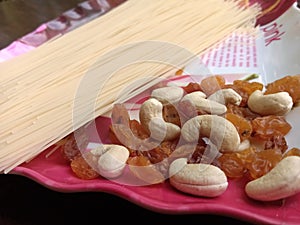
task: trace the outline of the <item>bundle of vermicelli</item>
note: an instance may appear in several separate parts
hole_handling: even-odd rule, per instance
[[[174,0],[170,1],[152,0],[129,0],[110,12],[77,29],[30,52],[0,64],[0,172],[7,173],[20,164],[34,157],[44,150],[75,130],[98,116],[109,111],[116,100],[120,91],[130,83],[137,82],[135,91],[129,90],[127,96],[122,94],[124,100],[129,97],[144,90],[148,84],[155,83],[157,77],[167,77],[173,68],[185,65],[191,58],[193,54],[198,55],[225,37],[241,27],[254,31],[255,18],[259,13],[259,8],[255,6],[241,9],[236,1],[208,0],[204,1],[194,0]],[[147,63],[138,63],[143,61]]]

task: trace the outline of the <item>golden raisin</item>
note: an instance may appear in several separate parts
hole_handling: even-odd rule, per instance
[[[166,122],[172,123],[178,125],[176,126],[181,126],[181,122],[179,114],[175,106],[171,104],[167,104],[163,106],[163,117]]]
[[[282,159],[282,155],[280,151],[272,149],[267,149],[269,150],[265,150],[257,152],[253,158],[252,162],[246,165],[247,168],[251,179],[256,179],[264,175],[270,171],[271,169],[275,167],[278,162]]]
[[[241,88],[242,89],[249,95],[251,95],[254,91],[258,90],[262,91],[264,86],[263,85],[263,84],[258,82],[254,82],[242,80],[235,80],[233,81],[233,85],[234,85]]]
[[[124,104],[120,103],[118,103],[113,105],[112,111],[111,115],[112,123],[109,128],[109,137],[111,142],[115,144],[121,144],[126,145],[127,142],[131,135],[130,135],[128,131],[130,126],[130,117],[128,112]]]
[[[201,83],[191,82],[189,83],[185,86],[183,88],[186,93],[191,93],[197,91],[202,91],[200,84]]]
[[[109,133],[109,137],[111,142],[115,144],[119,144],[124,146],[128,148],[138,149],[138,146],[142,145],[144,142],[143,140],[149,137],[148,133],[146,132],[140,123],[136,120],[129,120],[127,125],[125,124],[113,124],[110,126]]]
[[[164,159],[169,157],[174,150],[175,150],[176,146],[173,142],[169,141],[165,141],[160,144],[160,145],[153,149],[147,151],[143,151],[143,153],[142,154],[148,158],[152,164],[154,164],[160,162]]]
[[[81,154],[81,151],[86,149],[87,146],[89,141],[88,135],[86,133],[84,128],[80,128],[70,134],[61,141],[62,142],[61,146],[61,150],[63,157],[69,161],[73,160],[76,157]]]
[[[264,149],[271,149],[280,150],[283,154],[288,148],[288,146],[285,137],[282,135],[276,135],[269,138],[269,139],[265,141],[265,144]]]
[[[226,113],[225,116],[225,118],[231,122],[236,128],[239,134],[241,141],[245,140],[249,138],[252,132],[252,127],[251,122],[241,116],[240,116],[236,114],[230,113]]]
[[[88,180],[97,178],[99,175],[86,161],[84,157],[81,155],[79,156],[76,157],[76,158],[72,160],[70,165],[72,170],[76,176],[82,179]]]
[[[218,90],[222,89],[225,84],[225,78],[223,76],[219,75],[213,75],[215,76],[210,76],[203,79],[200,84],[202,91],[208,96],[212,94]]]
[[[248,165],[252,163],[254,158],[256,154],[255,149],[251,147],[246,149],[245,150],[234,153],[235,154],[236,154],[238,158],[242,160],[244,166],[246,169]]]
[[[247,149],[240,152],[230,153],[226,153],[222,155],[218,158],[219,166],[229,178],[239,178],[243,177],[247,175],[248,179],[256,179],[268,173],[271,169],[275,167],[278,162],[282,159],[282,155],[281,151],[275,149],[271,149],[259,151],[255,151],[252,147]]]
[[[225,173],[227,177],[232,178],[242,178],[244,175],[246,171],[243,161],[235,154],[233,153],[224,153],[218,158],[218,162],[221,169]]]
[[[130,127],[131,130],[135,137],[139,138],[140,139],[145,139],[149,137],[149,135],[140,123],[140,122],[134,119],[129,121]]]
[[[252,120],[257,117],[260,117],[260,115],[251,111],[248,107],[243,107],[232,104],[228,104],[227,107],[227,113],[233,113],[245,118],[245,119],[250,120]]]
[[[129,164],[129,169],[134,176],[143,181],[149,184],[154,184],[163,182],[166,178],[164,176],[150,161],[147,157],[141,155],[139,156],[131,157],[127,160],[128,166]]]
[[[258,136],[263,139],[269,139],[269,138],[274,136],[281,135],[285,136],[291,129],[291,125],[287,122],[283,116],[269,115],[271,116],[266,116],[258,117],[253,120],[252,119],[252,124],[253,132],[255,136]]]

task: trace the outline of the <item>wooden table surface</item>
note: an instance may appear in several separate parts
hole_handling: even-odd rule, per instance
[[[107,222],[114,224],[120,220],[127,224],[162,224],[167,222],[170,224],[203,224],[205,220],[207,224],[241,224],[245,225],[250,224],[239,220],[224,216],[210,215],[168,215],[150,211],[127,201],[116,196],[105,193],[61,193],[52,191],[33,181],[27,178],[15,175],[7,175],[2,174],[0,177],[0,225],[56,225],[81,224],[85,225],[93,223],[87,221],[96,220],[97,224]],[[0,0],[0,49],[5,47],[18,38],[32,31],[43,23],[55,18],[63,12],[76,6],[81,0]]]

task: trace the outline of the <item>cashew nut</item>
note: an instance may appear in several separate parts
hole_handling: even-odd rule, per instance
[[[293,103],[292,97],[290,96],[288,92],[281,92],[270,94],[268,94],[264,95],[262,91],[258,90],[256,90],[249,96],[248,101],[248,106],[250,110],[254,112],[264,116],[269,115],[284,115],[286,114],[292,109]]]
[[[95,164],[96,162],[97,171],[100,175],[106,178],[114,178],[118,177],[122,174],[126,164],[126,162],[129,156],[129,152],[127,148],[121,145],[111,144],[105,144],[91,150],[92,157],[90,157],[91,163]]]
[[[182,104],[186,102],[187,102],[192,105],[195,109],[197,111],[203,111],[210,114],[214,114],[219,115],[225,113],[227,110],[226,106],[217,102],[213,101],[210,100],[205,98],[206,95],[202,92],[200,91],[196,91],[185,95],[181,100],[180,103]]]
[[[249,140],[250,139],[246,139],[242,141],[239,146],[237,151],[242,151],[247,149],[250,148],[251,144]]]
[[[139,119],[141,123],[141,124],[150,135],[151,133],[151,137],[155,139],[160,141],[167,140],[172,140],[176,138],[180,135],[180,127],[174,124],[170,123],[164,121],[162,113],[163,107],[162,103],[156,99],[155,98],[151,98],[147,100],[141,105],[141,107],[139,113]]]
[[[245,190],[246,194],[251,198],[262,201],[268,201],[279,200],[293,195],[300,192],[300,156],[289,156],[282,159],[273,169],[263,176],[255,180],[251,181],[246,185]]]
[[[215,166],[210,164],[188,164],[186,158],[180,158],[175,160],[170,164],[169,171],[169,180],[171,185],[178,190],[186,193],[198,196],[209,197],[215,197],[220,195],[224,193],[228,187],[228,183],[227,178],[225,174],[222,170]]]
[[[151,94],[151,97],[156,99],[162,103],[163,104],[175,104],[179,102],[183,96],[184,95],[184,91],[181,87],[173,86],[166,86],[168,87],[163,87],[154,89]]]
[[[209,138],[212,143],[222,152],[233,152],[239,150],[240,140],[239,134],[237,130],[233,124],[228,120],[223,117],[216,115],[199,115],[188,120],[182,127],[181,132],[182,136],[186,141],[190,142],[194,142],[198,141],[199,137],[200,136]]]
[[[209,100],[214,101],[220,103],[224,105],[226,105],[229,103],[236,105],[240,105],[242,98],[237,92],[230,88],[226,89],[222,89],[218,90],[207,98]]]

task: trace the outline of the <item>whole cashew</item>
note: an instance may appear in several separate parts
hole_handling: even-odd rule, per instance
[[[224,193],[228,186],[227,178],[225,174],[222,170],[215,166],[210,164],[203,164],[199,163],[195,164],[188,164],[186,158],[180,158],[175,160],[170,164],[169,171],[169,180],[171,185],[178,190],[187,193],[198,196],[211,197],[215,197],[220,195]]]
[[[114,178],[118,177],[122,174],[126,164],[126,162],[129,156],[129,150],[125,147],[121,145],[113,144],[105,144],[91,150],[90,152],[92,156],[90,156],[91,163],[93,163],[97,168],[97,172],[102,176],[106,178]]]
[[[166,86],[168,87],[163,87],[154,89],[151,93],[151,97],[156,99],[162,103],[163,105],[166,104],[175,104],[179,102],[183,96],[184,95],[184,91],[181,87],[173,86]]]
[[[219,115],[225,113],[227,110],[226,106],[215,101],[211,101],[211,100],[205,98],[206,95],[202,92],[200,91],[197,91],[187,94],[181,99],[180,104],[185,104],[183,103],[187,102],[192,105],[195,109],[196,110],[203,111],[210,114],[214,114]]]
[[[245,190],[246,194],[251,198],[262,201],[270,201],[282,199],[293,195],[300,192],[300,156],[289,156],[284,158],[270,171],[266,174],[259,178],[255,180],[251,181],[246,185]]]
[[[250,110],[254,112],[264,116],[269,115],[284,115],[286,114],[292,109],[293,103],[292,97],[290,96],[288,92],[279,92],[277,93],[264,95],[262,91],[258,90],[256,90],[249,96],[248,101],[248,106]]]
[[[239,150],[240,143],[240,139],[239,134],[237,130],[233,124],[228,120],[223,117],[216,115],[199,115],[188,120],[182,127],[181,132],[182,136],[185,140],[189,142],[193,142],[198,141],[200,135],[209,138],[212,143],[222,152],[233,152]]]
[[[230,88],[226,89],[222,89],[218,90],[207,98],[209,100],[214,101],[220,103],[224,105],[226,105],[229,103],[236,105],[240,105],[242,98],[237,92]]]
[[[180,135],[180,127],[174,124],[170,123],[164,121],[162,113],[163,107],[162,103],[156,99],[155,98],[151,98],[147,100],[141,105],[141,107],[139,113],[139,117],[141,124],[150,135],[151,133],[151,137],[155,139],[160,141],[167,140],[172,140],[176,138]]]

